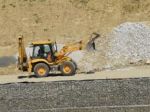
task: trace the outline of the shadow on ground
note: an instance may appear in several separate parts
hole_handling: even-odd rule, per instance
[[[28,76],[18,76],[18,79],[31,78],[40,78],[35,75],[30,75]],[[63,76],[66,77],[64,75],[60,74],[50,74],[46,77],[54,77]],[[67,75],[67,77],[68,77],[68,76]]]

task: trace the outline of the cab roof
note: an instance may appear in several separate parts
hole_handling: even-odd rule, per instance
[[[45,41],[38,41],[32,42],[32,45],[39,45],[50,44],[55,43],[53,41],[49,40]]]

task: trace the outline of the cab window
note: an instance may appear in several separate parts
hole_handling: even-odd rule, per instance
[[[47,53],[51,51],[49,45],[44,45],[44,52]]]
[[[39,49],[40,51],[40,46],[35,46],[34,48],[33,57],[38,57]]]

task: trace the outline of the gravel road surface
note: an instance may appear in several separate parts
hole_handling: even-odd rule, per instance
[[[136,79],[132,79],[102,80],[98,80],[76,81],[66,81],[50,82],[28,83],[22,83],[4,84],[0,85],[0,112],[149,112],[150,108],[150,78],[138,78]]]

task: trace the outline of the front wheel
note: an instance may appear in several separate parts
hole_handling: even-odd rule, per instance
[[[34,72],[37,77],[44,77],[48,76],[49,72],[49,68],[47,64],[43,63],[39,63],[37,64],[36,64],[34,68]]]
[[[69,61],[62,63],[61,67],[60,65],[60,70],[63,75],[67,76],[74,75],[76,71],[76,67],[75,67],[74,63],[73,63]]]

